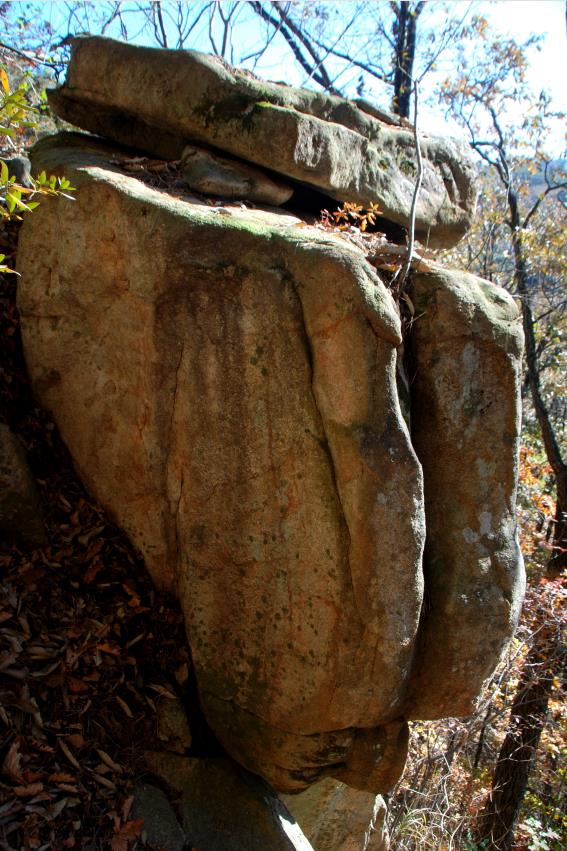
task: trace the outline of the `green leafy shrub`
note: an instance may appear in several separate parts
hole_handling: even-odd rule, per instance
[[[33,211],[38,205],[40,196],[62,195],[73,200],[69,193],[74,190],[68,179],[64,177],[49,176],[43,171],[36,177],[29,176],[25,181],[19,180],[9,171],[9,158],[0,156],[0,219],[6,220],[21,219],[22,214]],[[15,153],[18,148],[17,142],[22,133],[37,126],[32,116],[40,111],[30,104],[27,97],[28,85],[25,77],[21,79],[15,88],[11,89],[6,67],[0,67],[0,140],[12,145]],[[4,263],[5,255],[0,254],[0,273],[15,272]],[[6,143],[1,148],[6,149]]]

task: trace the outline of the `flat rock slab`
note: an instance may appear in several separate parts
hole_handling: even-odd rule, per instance
[[[55,113],[78,127],[166,158],[179,159],[187,142],[205,144],[320,190],[336,200],[378,205],[386,219],[408,227],[417,167],[414,136],[410,128],[391,125],[346,99],[263,81],[212,56],[191,51],[176,51],[139,47],[100,37],[80,37],[72,39],[72,54],[65,85],[48,95]],[[422,134],[423,180],[416,211],[417,237],[435,247],[453,246],[470,227],[476,204],[475,171],[466,145],[455,140]]]
[[[214,195],[232,199],[244,199],[260,204],[278,206],[288,201],[293,193],[293,189],[281,180],[271,177],[260,169],[232,158],[218,156],[207,150],[191,145],[184,148],[181,160],[181,169],[184,180],[191,189],[205,195]]]

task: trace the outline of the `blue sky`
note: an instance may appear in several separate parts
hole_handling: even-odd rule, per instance
[[[555,109],[567,110],[565,83],[567,79],[567,43],[565,21],[565,6],[563,0],[494,0],[490,2],[471,2],[467,0],[454,0],[449,5],[450,12],[460,17],[468,12],[484,15],[493,27],[504,36],[523,41],[534,34],[543,36],[541,51],[532,50],[530,56],[529,80],[536,96],[545,88],[553,95]],[[259,75],[297,85],[306,84],[306,76],[291,58],[283,39],[273,41],[270,54],[263,58],[254,69]],[[236,62],[247,52],[252,52],[254,44],[264,39],[263,23],[247,9],[247,4],[241,1],[237,16],[241,24],[238,34],[240,54],[235,54]],[[46,2],[33,4],[41,9],[41,16],[53,23],[59,39],[67,32],[67,3],[62,2]],[[348,19],[356,4],[353,0],[314,0],[313,4],[327,9],[333,23]],[[447,5],[436,0],[429,0],[423,19],[424,25],[442,28],[447,15]],[[422,105],[421,120],[424,131],[440,130],[440,122],[444,121],[443,113],[431,103]],[[211,51],[206,18],[202,19],[192,35],[190,47]],[[367,87],[365,92],[382,106],[388,106],[391,90],[378,82]],[[139,34],[140,13],[128,11],[129,36],[137,43],[148,43],[148,39]],[[549,138],[557,156],[564,147],[564,131],[557,125]],[[352,69],[339,79],[340,86],[352,81],[345,91],[353,97],[358,74]],[[440,62],[439,75],[447,73],[449,52]],[[431,90],[435,77],[430,75],[428,83],[424,83],[424,97]],[[388,0],[377,0],[375,9],[388,9]],[[14,12],[31,4],[12,2],[11,7]],[[232,0],[221,0],[222,9],[231,8]],[[126,0],[121,5],[126,10],[130,10],[135,4]],[[119,37],[119,31],[111,28],[107,33]],[[93,3],[91,9],[101,8],[101,3]],[[195,0],[189,0],[189,7],[195,7]],[[523,117],[518,111],[518,122]],[[451,132],[458,132],[453,125]],[[364,25],[359,30],[364,34]],[[353,42],[355,51],[357,42]]]

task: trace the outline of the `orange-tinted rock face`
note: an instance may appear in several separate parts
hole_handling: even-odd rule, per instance
[[[77,189],[77,201],[49,200],[25,224],[19,254],[20,300],[26,358],[40,403],[51,410],[84,481],[141,550],[155,583],[177,594],[183,609],[205,715],[231,755],[284,791],[298,790],[329,774],[367,791],[388,791],[402,772],[407,742],[408,694],[415,718],[416,693],[428,712],[447,711],[450,691],[459,696],[457,711],[467,708],[506,644],[515,615],[513,500],[517,341],[513,347],[514,307],[505,300],[506,334],[482,284],[432,275],[422,284],[449,301],[455,337],[479,341],[471,374],[454,366],[461,349],[429,356],[429,338],[446,339],[443,313],[432,310],[414,338],[419,373],[412,421],[417,455],[401,413],[395,380],[401,322],[392,297],[361,251],[288,215],[232,208],[219,211],[202,203],[175,199],[119,172],[108,150],[89,139],[66,146],[55,139],[36,151],[36,167],[67,172]],[[450,554],[436,575],[434,555],[426,564],[433,591],[446,581],[457,588],[454,604],[432,594],[432,616],[422,614],[425,513],[437,531],[437,502],[424,503],[421,459],[429,479],[451,502],[450,451],[461,427],[469,379],[500,414],[490,414],[480,461],[493,470],[500,496],[488,505],[482,464],[465,495],[471,516],[450,516]],[[429,372],[435,388],[441,382],[457,411],[443,439],[432,434],[426,398]],[[454,525],[480,535],[475,513],[488,514],[500,535],[493,561],[465,539],[459,552]],[[485,603],[460,612],[471,574],[484,577],[474,587]],[[479,654],[471,645],[473,618],[493,634]],[[436,641],[455,648],[444,673],[435,656]],[[481,448],[477,431],[463,449],[470,467]],[[496,400],[491,365],[496,369],[502,399]],[[446,379],[437,369],[452,369],[452,386]],[[504,434],[511,442],[506,455],[500,450]],[[507,547],[506,576],[499,556]],[[468,300],[452,303],[464,287]]]
[[[498,663],[506,637],[511,638],[520,612],[524,588],[523,563],[516,538],[515,499],[520,408],[520,374],[523,339],[514,302],[508,294],[493,285],[467,274],[440,270],[435,274],[413,276],[413,299],[420,318],[413,330],[412,439],[424,470],[427,535],[424,564],[429,606],[424,621],[418,658],[407,709],[409,717],[425,719],[472,713],[480,688]]]

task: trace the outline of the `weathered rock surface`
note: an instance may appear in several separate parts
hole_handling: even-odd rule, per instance
[[[353,789],[330,778],[326,778],[302,792],[295,795],[285,795],[282,799],[316,851],[389,851],[389,840],[385,820],[387,810],[383,798],[370,793]]]
[[[124,174],[89,140],[90,153],[48,142],[37,150],[33,166],[51,171],[62,165],[77,190],[75,203],[62,198],[42,205],[22,233],[19,261],[25,351],[36,394],[52,413],[86,483],[143,553],[155,583],[178,594],[183,607],[204,710],[211,725],[231,754],[284,790],[300,789],[329,772],[350,783],[377,791],[390,789],[403,769],[408,727],[397,718],[411,665],[422,597],[421,561],[424,527],[421,473],[397,399],[395,367],[401,322],[391,296],[360,250],[283,215],[213,208],[173,199]]]
[[[181,167],[184,180],[191,189],[205,195],[215,195],[230,199],[245,199],[260,204],[278,206],[289,200],[293,193],[293,189],[282,181],[272,178],[260,169],[231,158],[217,156],[206,150],[195,146],[186,146],[183,151]]]
[[[407,719],[467,714],[513,632],[524,585],[514,521],[521,337],[515,305],[503,291],[472,276],[435,269],[411,276],[416,316],[408,341],[412,438],[401,411],[396,380],[402,327],[394,299],[359,247],[281,212],[210,206],[157,191],[121,170],[121,152],[90,137],[73,134],[43,141],[34,152],[34,168],[66,174],[77,188],[76,201],[49,198],[24,224],[18,256],[24,348],[36,395],[52,414],[86,484],[140,549],[155,583],[178,597],[183,609],[203,710],[216,735],[232,757],[285,792],[299,791],[329,775],[362,791],[389,791],[402,773],[407,747]],[[423,606],[422,561],[426,518],[428,526],[425,564],[427,604]]]
[[[267,784],[226,759],[196,759],[161,753],[152,753],[147,756],[149,767],[180,795],[178,807],[182,820],[183,830],[190,847],[206,851],[296,851],[314,851],[293,817]]]
[[[50,104],[57,114],[79,127],[166,158],[178,159],[188,141],[210,146],[316,188],[339,201],[354,201],[363,205],[378,204],[385,218],[402,225],[408,225],[417,168],[412,130],[380,119],[376,109],[372,114],[341,98],[263,81],[212,56],[189,51],[175,51],[138,47],[99,37],[80,37],[72,40],[72,57],[65,85],[49,94]],[[416,227],[419,238],[434,246],[453,246],[470,226],[475,207],[474,169],[465,144],[439,137],[423,136],[420,144],[424,162],[422,186],[416,212]]]
[[[187,843],[187,838],[167,797],[163,791],[152,784],[144,783],[138,783],[135,787],[133,793],[134,798],[130,818],[135,819],[143,819],[143,825],[141,837],[146,844],[161,851],[184,851]]]
[[[166,698],[157,705],[157,736],[164,744],[164,748],[175,753],[183,754],[188,751],[192,743],[192,735],[186,712],[180,700]]]
[[[515,504],[520,413],[520,376],[523,338],[516,305],[509,293],[469,274],[440,269],[437,273],[413,275],[412,296],[418,317],[413,329],[412,440],[424,469],[427,539],[424,560],[428,605],[422,636],[421,660],[416,669],[407,711],[409,717],[424,719],[471,713],[483,682],[491,675],[516,626],[524,591],[523,563],[516,536]]]
[[[37,547],[46,544],[45,531],[36,484],[29,469],[24,449],[7,425],[0,423],[0,535],[3,540],[15,540],[24,546]]]

